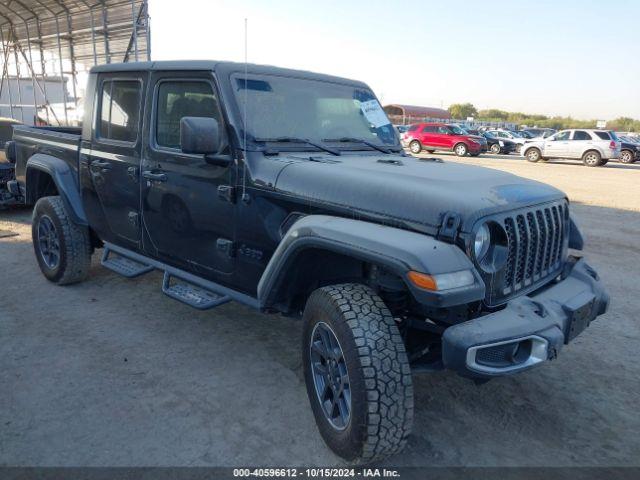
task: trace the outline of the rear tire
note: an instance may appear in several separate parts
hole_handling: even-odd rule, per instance
[[[312,293],[306,304],[303,316],[303,364],[307,392],[319,430],[326,444],[338,455],[348,460],[360,463],[383,459],[402,450],[411,431],[413,419],[413,390],[410,369],[403,341],[392,315],[380,297],[367,286],[359,284],[343,284],[320,288]]]
[[[468,152],[468,148],[466,144],[462,143],[459,143],[454,146],[453,150],[456,155],[460,157],[462,157],[466,156]]]
[[[629,150],[622,150],[620,154],[619,161],[624,164],[630,164],[635,162],[635,156],[633,152]]]
[[[594,167],[601,166],[602,158],[599,152],[595,151],[596,150],[592,150],[584,153],[582,159],[584,165],[590,167]]]
[[[417,154],[421,153],[422,149],[422,147],[421,143],[417,140],[412,140],[409,145],[409,148],[412,154]]]
[[[62,199],[58,196],[52,196],[39,199],[34,208],[32,222],[32,236],[34,249],[39,266],[44,276],[50,281],[59,285],[71,284],[82,281],[87,277],[91,261],[91,248],[90,237],[88,228],[72,222],[68,215]]]
[[[539,162],[542,158],[541,152],[538,148],[532,147],[525,152],[525,158],[530,162],[534,163]]]

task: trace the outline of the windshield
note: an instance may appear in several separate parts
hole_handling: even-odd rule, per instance
[[[465,130],[460,127],[456,125],[449,125],[448,127],[454,134],[459,135],[468,135],[468,134]]]
[[[397,134],[375,96],[369,89],[352,85],[272,75],[243,75],[239,74],[232,77],[232,85],[240,112],[247,127],[247,135],[255,141],[277,140],[284,137],[311,140],[317,143],[348,138],[362,140],[375,145],[392,146],[398,145]],[[358,148],[368,148],[361,143]]]

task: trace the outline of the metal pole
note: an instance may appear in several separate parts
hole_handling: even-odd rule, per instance
[[[95,27],[94,18],[93,7],[89,7],[90,9],[90,15],[91,35],[92,39],[93,57],[93,64],[94,66],[98,64],[97,57],[96,41],[95,36]]]
[[[62,50],[60,36],[59,21],[57,13],[55,16],[56,32],[56,37],[59,56],[60,78],[61,85],[63,90],[64,112],[65,121],[65,125],[69,126],[68,117],[67,104],[68,98],[67,100],[66,83],[64,78]]]
[[[107,26],[107,13],[106,6],[103,0],[102,5],[102,15],[103,31],[104,39],[105,59],[106,63],[111,63],[111,57],[109,49],[108,29]]]
[[[36,27],[38,35],[38,44],[41,67],[41,74],[43,83],[42,90],[44,97],[45,109],[47,124],[50,124],[50,119],[49,115],[50,105],[49,99],[47,93],[46,66],[46,62],[44,57],[44,53],[42,47],[42,39],[40,19],[36,17]],[[52,108],[51,110],[59,126],[60,122]]]
[[[133,29],[132,33],[133,37],[134,49],[134,56],[136,63],[139,59],[138,58],[137,31],[138,25],[138,18],[135,11],[135,0],[131,0],[132,27]],[[142,9],[142,3],[141,6]]]
[[[32,65],[33,64],[32,55],[32,51],[29,26],[27,21],[24,21],[27,38],[27,46],[29,54],[29,60],[26,62],[31,71],[31,76],[33,93],[34,109],[34,125],[36,124],[36,120],[38,116],[38,107],[36,89],[36,80]]]
[[[2,43],[5,47],[5,62],[3,74],[3,80],[6,74],[9,99],[10,109],[10,114],[12,118],[15,118],[14,114],[13,105],[13,97],[12,95],[10,79],[8,67],[9,55],[9,46],[5,39],[3,30],[0,26],[0,38]]]
[[[13,40],[13,51],[15,64],[16,74],[16,79],[18,91],[18,100],[20,108],[20,115],[22,123],[24,123],[24,110],[22,97],[21,80],[21,76],[20,67],[18,59],[17,49],[15,44],[15,40],[16,36],[12,25],[10,32],[10,41]]]
[[[146,28],[146,38],[147,56],[147,60],[150,61],[151,59],[151,46],[150,23],[150,18],[148,8],[148,4],[147,0],[143,0],[144,6],[145,6]]]
[[[76,108],[76,114],[78,106],[77,89],[77,79],[76,64],[74,44],[72,22],[70,14],[67,9],[67,27],[69,38],[69,50],[71,66],[72,83],[72,87],[74,99],[74,104]]]

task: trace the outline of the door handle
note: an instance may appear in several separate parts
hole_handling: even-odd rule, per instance
[[[92,167],[99,168],[105,170],[110,170],[112,167],[111,163],[106,161],[95,160],[90,163],[91,168]]]
[[[163,173],[154,173],[151,171],[143,171],[142,174],[143,178],[153,181],[164,182],[168,181],[167,180],[167,175]]]

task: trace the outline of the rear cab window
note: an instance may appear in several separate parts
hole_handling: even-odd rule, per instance
[[[140,117],[142,84],[136,80],[106,80],[102,83],[99,108],[99,120],[96,135],[98,139],[134,144],[137,140],[139,131],[139,121]]]

